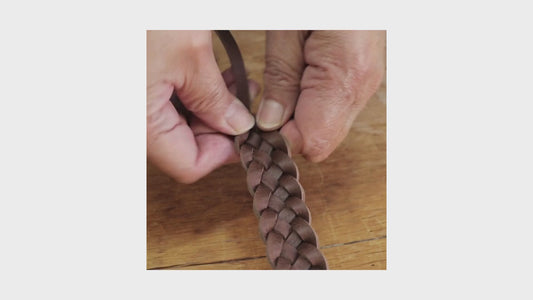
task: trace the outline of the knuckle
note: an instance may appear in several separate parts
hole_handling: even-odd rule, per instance
[[[203,113],[216,111],[220,106],[222,102],[220,100],[223,96],[223,92],[215,86],[210,86],[203,89],[197,89],[196,95],[186,95],[185,97],[191,99],[187,106],[190,111],[194,113]],[[186,86],[184,90],[188,90]]]
[[[196,182],[202,178],[205,175],[198,171],[193,162],[181,162],[183,163],[178,170],[174,169],[169,171],[169,175],[170,173],[172,178],[177,182],[185,184],[191,184]]]
[[[353,75],[346,71],[330,65],[331,66],[317,66],[309,67],[304,73],[304,80],[302,80],[302,93],[318,94],[328,101],[328,105],[330,110],[336,107],[350,107],[354,102],[357,97],[358,87]]]
[[[313,162],[319,162],[328,158],[347,135],[350,130],[353,119],[348,117],[346,120],[342,116],[340,120],[329,122],[325,122],[323,127],[312,132],[308,136],[304,136],[304,142],[302,152],[305,158]]]
[[[382,80],[385,71],[382,63],[371,53],[353,53],[353,55],[345,56],[341,59],[333,51],[321,53],[320,60],[315,64],[309,66],[304,73],[304,80],[302,80],[302,90],[311,89],[329,93],[340,101],[358,106],[364,102],[379,86]]]
[[[187,34],[186,43],[181,42],[180,44],[187,48],[187,50],[194,54],[195,53],[203,53],[211,49],[211,33],[202,31],[196,32],[193,31],[191,32],[188,31],[183,34]]]
[[[186,184],[191,184],[197,182],[201,177],[201,176],[195,173],[188,173],[186,174],[178,174],[173,176],[173,178],[176,182]]]
[[[325,139],[319,136],[314,136],[307,140],[302,150],[302,154],[306,157],[305,158],[313,162],[318,162],[322,161],[328,157],[332,152],[331,148],[332,145],[330,139]]]
[[[365,57],[358,59],[350,69],[351,77],[355,83],[366,82],[372,83],[381,77],[381,68],[379,68],[377,63],[370,59]]]
[[[146,124],[147,134],[147,146],[149,146],[156,142],[160,137],[172,131],[179,126],[182,125],[183,120],[180,116],[176,119],[169,118],[168,114],[165,113],[163,109],[159,109],[147,114]]]
[[[265,67],[264,76],[265,85],[281,88],[288,89],[298,89],[300,80],[300,73],[294,68],[286,60],[270,55],[266,55],[266,63]]]
[[[366,59],[358,60],[348,72],[347,80],[342,83],[345,89],[352,91],[351,95],[354,103],[357,106],[363,105],[378,88],[383,78],[384,70],[374,61]]]

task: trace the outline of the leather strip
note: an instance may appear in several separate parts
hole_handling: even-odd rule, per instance
[[[215,32],[219,38],[223,45],[230,60],[231,64],[231,69],[236,81],[236,95],[239,100],[250,110],[250,97],[249,92],[248,81],[246,77],[246,73],[243,59],[240,51],[235,40],[229,30],[217,30]]]
[[[241,162],[246,172],[247,187],[253,198],[253,210],[259,221],[259,233],[266,245],[267,259],[273,268],[285,270],[322,269],[328,269],[326,259],[320,250],[316,233],[311,226],[311,215],[309,209],[305,203],[305,192],[298,180],[299,176],[298,168],[291,157],[289,147],[279,131],[264,132],[255,126],[248,132],[235,137],[236,152],[240,153]],[[243,60],[237,44],[229,31],[216,31],[230,59],[232,72],[236,81],[237,91],[237,96],[249,110],[250,108],[249,87]],[[188,113],[174,92],[171,101],[179,112],[187,116]]]

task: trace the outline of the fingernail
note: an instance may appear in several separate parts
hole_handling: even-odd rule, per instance
[[[236,99],[230,104],[225,114],[226,121],[232,128],[235,132],[235,134],[241,134],[247,131],[253,127],[255,123],[255,120],[248,110],[240,100]]]
[[[277,102],[272,100],[266,100],[261,102],[258,114],[258,125],[264,129],[273,129],[277,127],[281,126],[282,119],[283,115],[283,106]]]

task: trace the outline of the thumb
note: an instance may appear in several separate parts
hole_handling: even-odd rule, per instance
[[[279,128],[289,120],[294,111],[298,96],[300,92],[300,81],[305,65],[303,51],[305,39],[308,33],[304,31],[283,31],[267,31],[266,38],[265,69],[263,78],[264,82],[264,91],[263,98],[258,109],[257,118],[258,127],[264,130],[274,130]]]
[[[195,48],[193,54],[186,64],[185,71],[182,78],[175,83],[176,91],[181,101],[188,110],[211,127],[224,133],[232,135],[237,135],[246,132],[254,126],[255,122],[254,118],[241,101],[231,94],[226,85],[218,67],[213,53],[210,38],[209,42]]]

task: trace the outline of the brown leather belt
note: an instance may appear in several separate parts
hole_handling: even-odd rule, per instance
[[[317,236],[311,225],[311,214],[305,203],[305,193],[298,180],[299,176],[297,166],[290,156],[290,152],[286,142],[278,130],[269,132],[265,132],[254,126],[249,132],[235,137],[235,143],[236,149],[240,154],[242,164],[247,174],[246,178],[248,189],[253,198],[253,211],[259,219],[259,232],[266,245],[267,258],[274,269],[328,269],[327,263],[322,253],[319,249]],[[216,31],[230,59],[232,72],[236,81],[237,90],[236,95],[249,110],[250,108],[249,87],[243,60],[239,49],[230,31]],[[180,113],[186,116],[190,114],[181,103],[175,92],[171,97],[171,101]]]

